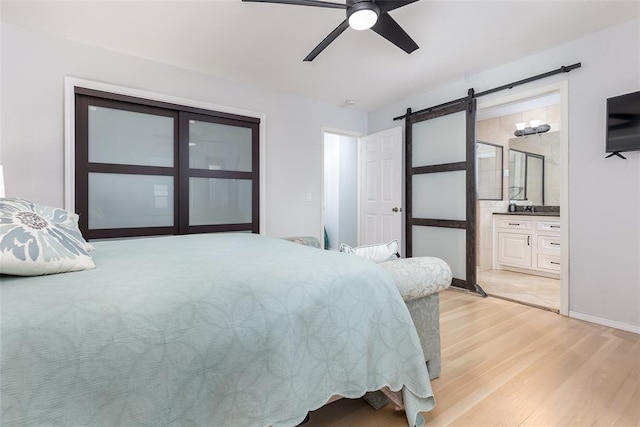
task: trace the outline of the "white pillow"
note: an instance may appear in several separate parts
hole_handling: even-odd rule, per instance
[[[354,248],[346,244],[342,244],[339,249],[340,252],[354,254],[369,259],[374,262],[379,263],[399,258],[398,257],[398,243],[396,239],[386,244],[378,244],[362,246]]]
[[[27,276],[40,275],[92,269],[96,267],[87,250],[90,246],[84,239],[78,228],[78,215],[62,209],[38,205],[22,199],[14,198],[0,198],[0,274]]]

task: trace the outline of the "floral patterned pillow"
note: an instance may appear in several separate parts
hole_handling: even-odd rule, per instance
[[[0,274],[27,276],[50,274],[92,269],[96,266],[87,251],[90,246],[84,239],[78,228],[78,215],[58,208],[43,206],[18,198],[0,198]]]

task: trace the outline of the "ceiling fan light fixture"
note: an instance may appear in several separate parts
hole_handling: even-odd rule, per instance
[[[379,9],[373,2],[361,2],[355,4],[348,9],[348,22],[350,27],[359,31],[369,29],[374,26],[377,21],[379,14]]]

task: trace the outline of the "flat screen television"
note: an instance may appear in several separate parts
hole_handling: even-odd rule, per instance
[[[608,157],[615,155],[621,156],[620,152],[640,150],[640,91],[610,98],[607,99],[607,122],[606,145],[606,152],[611,153]]]

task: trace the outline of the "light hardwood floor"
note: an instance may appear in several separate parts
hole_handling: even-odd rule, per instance
[[[554,313],[495,298],[483,298],[459,291],[449,290],[441,293],[441,332],[443,367],[441,377],[432,381],[437,408],[424,414],[427,426],[593,426],[640,426],[640,335],[564,317]],[[388,405],[377,412],[361,400],[342,399],[311,413],[310,421],[304,427],[406,427],[405,413],[396,412]]]
[[[504,270],[489,270],[477,272],[477,281],[486,293],[490,295],[540,307],[557,312],[559,312],[560,300],[560,280],[541,276],[526,274]]]

